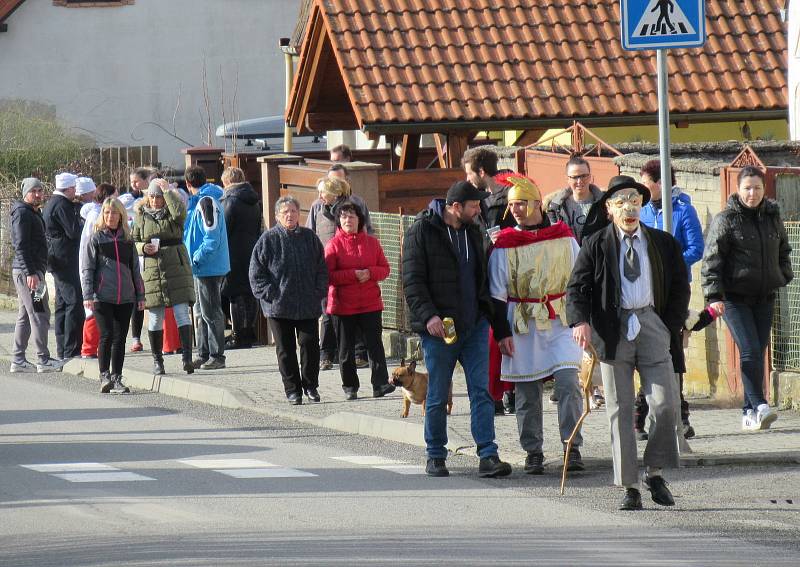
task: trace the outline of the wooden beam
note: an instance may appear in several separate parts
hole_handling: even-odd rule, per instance
[[[447,166],[446,150],[447,144],[444,135],[437,133],[433,134],[434,140],[436,146],[439,164],[439,168],[446,168]]]
[[[323,133],[329,130],[355,130],[359,129],[358,123],[352,112],[317,112],[306,114],[305,126],[308,131],[314,133]]]
[[[402,147],[399,165],[399,170],[403,170],[416,169],[419,155],[420,134],[405,134],[402,139]]]
[[[468,148],[468,142],[470,138],[470,133],[466,132],[464,133],[449,133],[447,137],[447,147],[446,151],[447,167],[452,168],[457,168],[461,166],[461,159],[463,155]]]

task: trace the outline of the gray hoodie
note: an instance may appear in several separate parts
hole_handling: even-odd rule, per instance
[[[121,230],[113,231],[106,229],[92,234],[87,246],[81,250],[81,283],[84,300],[90,300],[115,304],[135,303],[144,300],[144,285],[139,268],[139,259],[132,239],[125,240]]]

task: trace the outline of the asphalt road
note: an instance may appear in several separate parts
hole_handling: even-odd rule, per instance
[[[102,397],[92,382],[62,375],[9,375],[6,362],[0,365],[0,565],[18,566],[185,565],[669,565],[798,565],[800,477],[794,467],[718,467],[683,469],[668,476],[678,503],[675,509],[659,509],[646,497],[646,511],[635,513],[616,511],[620,490],[609,486],[610,470],[590,470],[570,482],[566,497],[557,495],[557,470],[536,479],[517,472],[509,479],[478,480],[473,458],[457,455],[448,461],[453,476],[441,480],[421,475],[425,452],[418,448],[281,421],[263,415],[220,409],[148,393]]]

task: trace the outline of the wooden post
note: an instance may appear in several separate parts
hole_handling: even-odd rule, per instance
[[[438,159],[439,163],[439,167],[443,169],[447,167],[447,163],[446,152],[447,144],[444,135],[437,133],[433,135],[434,141],[436,146]]]
[[[344,164],[348,171],[350,178],[352,193],[363,199],[370,211],[380,211],[381,208],[378,177],[378,173],[382,168],[380,164],[364,162],[350,162]]]
[[[221,157],[224,150],[220,148],[206,147],[198,147],[186,148],[181,150],[185,157],[185,166],[188,167],[196,165],[202,167],[205,171],[208,182],[212,183],[221,184],[222,162]]]
[[[399,170],[416,169],[419,154],[420,134],[405,134],[402,139],[402,149],[399,164]]]
[[[447,137],[447,149],[446,153],[447,167],[452,168],[459,168],[461,165],[461,159],[468,146],[469,133],[449,133]]]
[[[261,165],[262,193],[262,209],[265,226],[268,228],[274,226],[275,222],[273,208],[275,203],[280,196],[280,175],[279,166],[282,164],[299,164],[303,159],[299,156],[287,154],[280,154],[276,155],[259,157],[257,160]]]

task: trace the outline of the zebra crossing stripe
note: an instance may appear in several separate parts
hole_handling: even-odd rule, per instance
[[[124,471],[119,471],[115,472],[88,472],[70,473],[52,474],[52,476],[74,483],[120,482],[145,481],[152,481],[156,479],[135,473]]]
[[[279,466],[262,460],[241,458],[220,458],[218,459],[185,459],[177,461],[196,468],[208,470],[234,478],[243,479],[266,478],[290,478],[315,477],[319,475],[305,471]]]
[[[359,465],[370,466],[401,465],[406,464],[402,461],[376,456],[362,456],[353,455],[349,456],[331,457],[332,459]]]
[[[106,464],[91,462],[86,462],[82,463],[61,463],[43,464],[21,465],[19,466],[38,472],[47,473],[93,471],[118,471],[118,468]]]
[[[216,459],[181,459],[177,462],[194,467],[204,469],[233,469],[256,468],[274,467],[278,466],[262,460],[243,458],[220,458]]]

